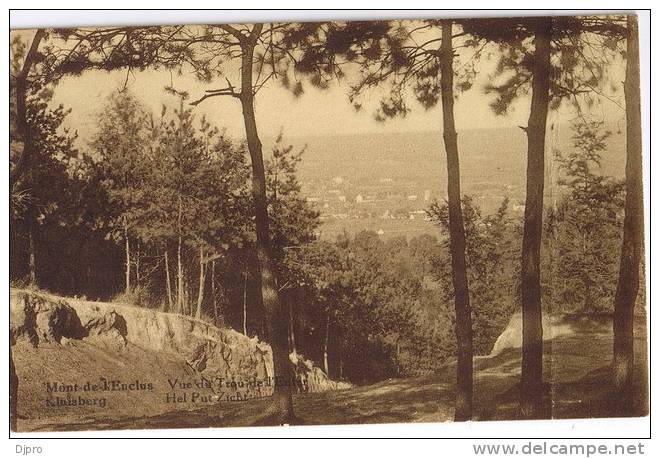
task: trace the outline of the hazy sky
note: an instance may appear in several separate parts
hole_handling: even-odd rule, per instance
[[[441,114],[438,107],[426,112],[417,102],[411,102],[412,112],[404,118],[378,122],[373,117],[374,108],[381,98],[378,90],[364,96],[365,108],[357,114],[346,97],[347,84],[335,85],[326,90],[319,90],[306,84],[306,92],[300,97],[295,97],[276,82],[272,82],[259,92],[256,98],[256,109],[258,126],[263,136],[276,135],[282,128],[288,136],[361,132],[441,130]],[[86,136],[88,131],[93,130],[100,111],[110,93],[123,87],[127,72],[92,72],[77,78],[69,78],[61,83],[57,89],[54,101],[73,109],[70,118],[71,125],[79,129],[81,136]],[[175,89],[189,92],[193,99],[203,95],[205,89],[226,86],[222,83],[203,85],[190,76],[172,76],[167,72],[149,71],[129,75],[128,88],[154,111],[159,111],[162,103],[176,103],[176,99],[166,94],[163,88],[172,82]],[[480,128],[524,124],[529,112],[525,108],[528,103],[520,102],[511,116],[506,118],[494,116],[484,99],[482,91],[474,89],[460,96],[455,108],[457,125],[463,129]],[[216,97],[205,101],[195,109],[219,126],[225,127],[231,135],[244,135],[240,103],[237,99],[229,97]]]
[[[413,100],[409,103],[413,111],[404,118],[378,122],[373,117],[374,109],[383,94],[377,90],[372,91],[363,98],[365,109],[356,113],[349,103],[346,96],[347,84],[335,85],[326,90],[318,90],[307,84],[305,93],[297,99],[275,81],[271,81],[256,96],[256,110],[258,127],[263,137],[275,136],[282,128],[287,137],[364,132],[393,132],[442,130],[440,107],[427,111]],[[202,84],[189,74],[178,75],[163,71],[148,70],[127,75],[125,71],[107,72],[88,72],[78,77],[65,78],[56,88],[53,102],[72,109],[66,124],[79,133],[81,143],[85,144],[94,132],[106,100],[111,93],[120,89],[128,80],[128,87],[141,101],[158,113],[163,102],[172,105],[177,103],[175,98],[165,93],[164,88],[170,84],[178,90],[189,92],[193,99],[203,95],[204,90],[226,86],[223,81],[213,84]],[[504,117],[494,115],[488,105],[490,98],[484,95],[483,88],[494,63],[484,59],[472,90],[459,95],[455,107],[457,130],[462,130],[526,125],[529,112],[529,98],[521,98],[512,108],[510,114]],[[223,128],[232,136],[242,137],[244,133],[240,102],[233,97],[217,97],[206,100],[195,109],[201,114],[205,114],[211,123]],[[608,120],[619,119],[624,113],[611,102],[604,100],[603,106],[595,110],[607,114]],[[574,116],[570,109],[564,108],[560,116],[567,119]],[[622,69],[616,69],[617,79],[622,82]]]

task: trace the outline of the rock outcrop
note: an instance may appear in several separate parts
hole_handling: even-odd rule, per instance
[[[547,341],[579,332],[585,332],[601,334],[608,333],[611,329],[611,315],[607,314],[591,314],[563,313],[549,314],[545,313],[542,317],[543,336],[543,340]],[[518,312],[513,315],[504,331],[500,335],[493,346],[490,356],[495,356],[507,349],[522,347],[522,315]]]
[[[57,381],[68,386],[96,380],[142,379],[150,381],[153,393],[138,397],[129,393],[111,393],[119,399],[114,403],[124,409],[143,403],[145,414],[175,408],[166,397],[170,393],[182,393],[168,384],[188,382],[200,388],[196,391],[219,403],[222,396],[237,400],[270,395],[273,389],[272,351],[268,344],[226,328],[218,328],[195,318],[126,305],[85,301],[78,299],[64,299],[44,293],[22,290],[10,290],[11,319],[10,324],[11,343],[15,346],[13,353],[19,377],[19,389],[28,391],[23,396],[38,398],[28,400],[28,407],[40,410],[50,394],[44,387],[47,382]],[[315,392],[350,388],[349,384],[330,380],[322,370],[298,355],[291,355],[299,392]],[[192,407],[187,397],[187,408]]]
[[[78,339],[83,338],[86,333],[74,309],[63,300],[49,300],[39,295],[12,291],[10,295],[11,299],[10,333],[11,343],[13,344],[21,340],[26,340],[36,347],[41,343],[60,343],[63,337]]]

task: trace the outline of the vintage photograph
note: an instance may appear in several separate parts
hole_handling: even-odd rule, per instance
[[[434,17],[405,20],[287,22],[12,29],[10,33],[9,180],[10,350],[10,427],[17,432],[147,429],[639,417],[649,415],[639,21],[634,13],[587,15],[446,17],[439,10]]]

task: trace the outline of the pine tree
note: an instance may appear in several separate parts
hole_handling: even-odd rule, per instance
[[[99,115],[98,130],[90,145],[98,158],[95,172],[107,193],[112,212],[102,217],[107,221],[112,238],[124,246],[125,262],[125,280],[124,289],[126,294],[130,294],[132,287],[131,255],[132,247],[137,237],[135,229],[143,220],[148,203],[144,186],[151,171],[146,149],[148,142],[147,111],[129,91],[125,90],[112,94],[109,98],[107,104]]]
[[[387,96],[381,100],[375,118],[382,121],[397,116],[404,116],[410,109],[404,94],[411,88],[416,98],[427,110],[441,101],[443,122],[443,136],[447,161],[447,187],[450,217],[451,258],[456,321],[458,367],[455,418],[458,422],[468,420],[472,417],[472,358],[473,354],[471,312],[465,256],[465,232],[460,205],[460,172],[458,138],[454,118],[454,104],[455,86],[468,90],[474,75],[474,63],[479,53],[470,61],[463,64],[461,74],[454,68],[455,50],[454,36],[465,35],[451,20],[425,20],[405,25],[399,21],[349,22],[303,24],[289,36],[291,48],[300,47],[304,50],[296,68],[309,76],[313,85],[326,88],[330,79],[344,77],[343,65],[348,63],[358,68],[359,76],[357,81],[352,81],[349,99],[357,110],[362,109],[361,98],[370,89],[384,86],[388,88]]]
[[[610,133],[603,130],[601,123],[580,123],[575,126],[574,149],[565,155],[558,154],[557,159],[563,177],[558,183],[566,187],[566,194],[562,199],[555,215],[551,219],[560,262],[555,268],[554,288],[559,290],[559,297],[563,303],[572,304],[576,309],[591,312],[609,308],[613,297],[616,274],[616,252],[618,247],[623,203],[622,183],[598,173],[603,152]]]
[[[627,16],[627,30],[626,76],[624,86],[626,105],[626,185],[625,212],[619,274],[615,298],[614,325],[614,353],[613,364],[616,395],[620,397],[621,413],[627,416],[632,410],[632,394],[634,362],[634,309],[639,287],[640,265],[642,256],[644,219],[643,198],[641,114],[638,25],[636,16]]]

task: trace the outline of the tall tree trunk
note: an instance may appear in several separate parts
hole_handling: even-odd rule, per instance
[[[29,284],[34,287],[38,287],[38,281],[36,269],[36,250],[35,229],[36,223],[35,219],[32,214],[34,212],[30,211],[28,217],[28,256],[29,278]]]
[[[400,351],[401,353],[399,337],[398,339],[397,337],[396,346],[396,370],[397,378],[400,377],[400,368],[401,370],[400,363]]]
[[[178,198],[178,232],[177,255],[177,306],[179,314],[184,314],[184,287],[183,270],[181,253],[182,249],[182,200],[180,195]]]
[[[186,270],[185,265],[182,265],[182,283],[183,299],[182,299],[184,314],[187,315],[192,315],[191,305],[190,300],[190,291],[189,289],[190,285],[188,280],[185,275]]]
[[[23,141],[23,147],[14,167],[10,172],[10,194],[16,184],[24,174],[27,179],[26,187],[29,191],[33,186],[33,158],[34,140],[31,126],[28,121],[27,102],[29,90],[29,74],[38,57],[38,48],[45,33],[43,29],[38,29],[27,52],[21,71],[15,77],[16,115],[16,128]],[[30,202],[27,216],[28,222],[28,261],[29,285],[38,286],[36,267],[35,229],[36,219],[34,204]]]
[[[330,324],[330,315],[328,314],[326,321],[325,332],[323,352],[323,357],[324,371],[329,378],[329,373],[328,352],[329,346]]]
[[[292,353],[297,354],[297,348],[295,334],[294,322],[293,305],[291,301],[288,301],[288,326],[289,334],[290,350]]]
[[[465,251],[466,247],[465,234],[461,202],[459,155],[454,116],[453,67],[454,52],[452,44],[452,21],[443,21],[442,26],[441,61],[441,94],[443,118],[443,136],[447,159],[449,228],[456,321],[457,355],[457,373],[454,421],[469,421],[472,416],[473,378],[473,369],[472,365],[473,355],[471,305],[470,307]]]
[[[10,431],[17,431],[18,409],[18,383],[19,383],[13,359],[12,342],[10,342],[10,352],[9,356],[10,362],[10,368],[9,372],[10,380],[9,379],[10,387],[10,397],[9,401],[10,405]]]
[[[639,43],[637,17],[630,15],[627,19],[628,34],[627,39],[626,72],[624,87],[626,107],[626,188],[625,211],[619,273],[615,297],[613,326],[614,336],[614,355],[613,359],[614,385],[621,408],[621,414],[628,415],[632,413],[632,394],[634,359],[634,309],[639,287],[639,275],[642,247],[644,219],[643,197],[641,111],[639,58]]]
[[[203,254],[203,248],[200,247],[199,254],[200,258],[199,259],[199,283],[196,314],[195,312],[196,318],[200,319],[201,315],[204,292],[205,276],[205,268]]]
[[[526,196],[521,265],[523,339],[521,389],[521,412],[524,418],[535,418],[541,415],[543,392],[542,372],[543,352],[543,338],[540,276],[540,253],[542,233],[543,200],[544,184],[544,163],[546,128],[549,100],[550,68],[550,42],[552,30],[552,18],[537,18],[534,42],[535,47],[532,80],[532,100],[527,130],[528,144],[528,159],[526,177]]]
[[[130,245],[127,226],[125,222],[124,225],[125,250],[125,293],[128,295],[131,289],[131,279],[130,281],[131,273],[131,266],[130,249]]]
[[[590,288],[591,290],[590,282],[586,281],[583,282],[583,283],[585,291],[583,305],[583,311],[587,314],[591,305],[591,293]]]
[[[243,302],[243,332],[247,337],[247,272],[248,271],[244,272],[244,281]]]
[[[215,260],[211,260],[211,288],[212,300],[214,319],[214,324],[217,325],[218,318],[217,301],[216,293],[215,276]]]
[[[46,32],[42,29],[38,29],[27,53],[20,73],[15,77],[16,111],[16,127],[23,140],[23,149],[14,167],[10,172],[10,192],[13,191],[14,187],[18,181],[32,166],[31,162],[33,150],[33,141],[32,130],[27,118],[27,100],[29,88],[29,74],[38,56],[38,47]]]
[[[287,350],[287,327],[286,312],[282,307],[278,292],[272,258],[267,205],[265,171],[261,144],[258,134],[254,109],[253,78],[253,65],[254,49],[264,24],[255,24],[249,37],[241,37],[242,53],[241,78],[241,89],[240,98],[246,133],[247,143],[251,159],[252,175],[252,196],[255,213],[257,256],[260,274],[263,305],[267,318],[268,336],[270,340],[273,353],[274,375],[276,381],[270,411],[274,422],[287,423],[293,420],[293,410],[292,391],[294,381],[291,364]]]
[[[140,245],[139,240],[137,240],[136,245],[135,267],[136,287],[139,288],[140,286],[140,279],[141,281],[140,274]]]
[[[178,313],[185,314],[185,292],[184,285],[183,268],[181,256],[181,240],[180,237],[178,242],[177,259],[177,305]]]
[[[166,248],[164,257],[165,261],[166,284],[166,288],[168,301],[169,310],[167,311],[173,312],[173,303],[170,273],[168,256],[168,252]]]

